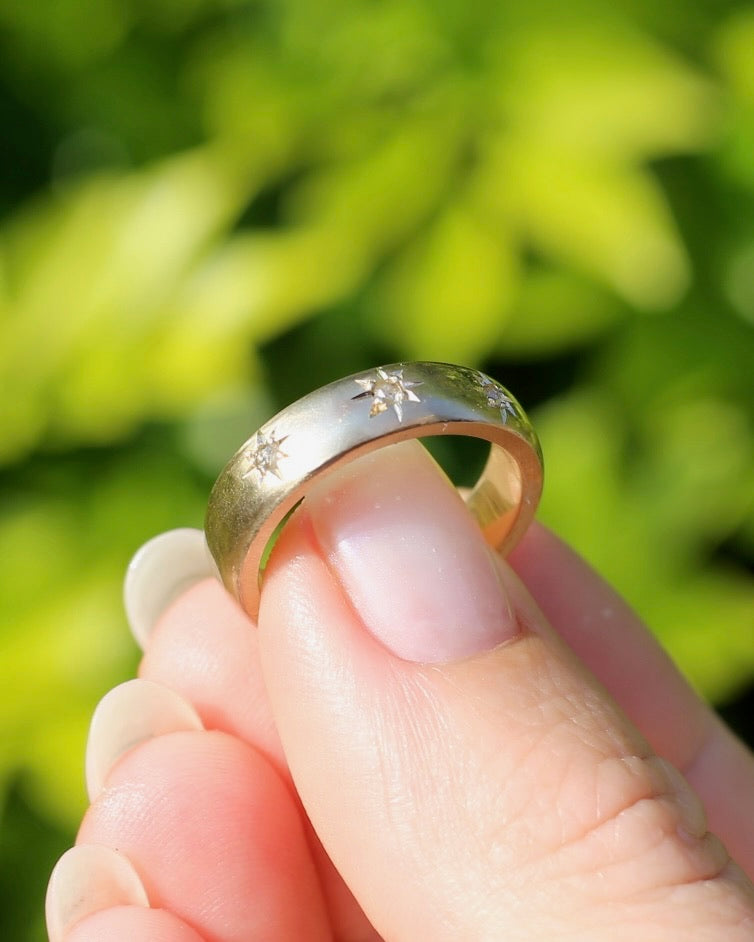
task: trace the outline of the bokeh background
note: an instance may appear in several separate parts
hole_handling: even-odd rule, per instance
[[[201,523],[209,485],[227,457],[273,411],[322,382],[378,363],[413,358],[446,359],[481,367],[511,387],[533,416],[543,441],[548,477],[540,516],[575,544],[645,616],[699,689],[751,738],[754,603],[754,5],[726,0],[526,0],[0,0],[0,796],[0,921],[3,939],[41,940],[43,884],[55,858],[71,842],[84,802],[82,756],[89,716],[100,695],[134,671],[138,659],[121,611],[121,578],[131,553],[157,530]],[[467,471],[463,450],[445,456],[461,479]]]

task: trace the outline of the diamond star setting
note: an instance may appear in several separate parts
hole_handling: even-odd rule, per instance
[[[516,408],[511,398],[505,393],[503,389],[491,380],[480,373],[478,379],[489,407],[499,409],[501,421],[506,425],[509,416],[516,417]]]
[[[353,400],[371,397],[372,403],[369,414],[370,418],[382,413],[392,407],[399,422],[403,422],[403,406],[405,402],[421,402],[419,396],[413,391],[413,387],[420,386],[421,382],[404,379],[402,369],[387,371],[382,368],[378,368],[375,376],[364,379],[354,379],[363,391],[352,398]]]
[[[282,476],[278,465],[281,458],[288,457],[287,453],[282,450],[281,446],[288,436],[276,438],[274,431],[266,435],[260,431],[255,437],[254,444],[243,454],[249,464],[248,469],[241,476],[245,478],[255,472],[261,481],[268,474],[274,475],[281,480]]]

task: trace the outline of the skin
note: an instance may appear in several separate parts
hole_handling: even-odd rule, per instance
[[[437,472],[412,442],[376,477],[351,466],[346,476],[310,497],[286,525],[266,572],[258,625],[253,625],[213,579],[198,583],[169,607],[150,636],[139,675],[173,688],[193,704],[207,729],[162,735],[135,746],[116,762],[82,822],[78,841],[113,846],[135,863],[153,908],[119,906],[85,917],[67,935],[66,942],[147,938],[158,942],[332,940],[340,942],[484,940],[582,942],[609,940],[743,942],[754,937],[754,759],[700,700],[631,610],[577,555],[541,525],[533,525],[508,561],[493,561],[509,607],[505,640],[452,658],[425,664],[392,654],[344,588],[343,573],[322,532],[339,513],[356,529],[374,524],[375,480],[410,507],[409,515],[430,514],[450,529],[466,527],[457,509],[458,496],[444,485],[424,504]],[[399,602],[385,596],[385,611]]]

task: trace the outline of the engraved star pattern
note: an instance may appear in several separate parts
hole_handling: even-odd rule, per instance
[[[364,391],[351,398],[356,399],[371,397],[373,401],[369,413],[370,418],[384,412],[391,406],[400,423],[403,419],[403,403],[408,402],[421,402],[419,396],[414,393],[412,387],[421,386],[421,382],[404,379],[402,369],[389,372],[379,367],[376,371],[376,377],[354,380]]]
[[[516,417],[516,411],[514,403],[506,393],[499,386],[480,374],[479,380],[488,405],[500,410],[500,417],[503,423],[507,425],[508,415]]]
[[[261,480],[268,474],[272,474],[278,478],[282,478],[278,464],[281,459],[289,456],[282,450],[281,446],[288,436],[276,438],[274,431],[266,435],[262,432],[257,432],[253,446],[248,449],[245,455],[249,462],[249,468],[242,476],[246,479],[252,472],[256,472]]]

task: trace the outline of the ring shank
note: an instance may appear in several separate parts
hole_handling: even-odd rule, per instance
[[[542,488],[542,459],[536,435],[516,400],[495,383],[496,396],[504,395],[510,414],[489,403],[479,381],[493,382],[476,371],[446,364],[413,363],[381,368],[405,376],[406,388],[416,389],[413,399],[403,399],[400,408],[374,410],[359,391],[375,374],[375,370],[342,379],[312,393],[280,412],[240,448],[217,479],[210,498],[206,522],[207,541],[227,588],[253,618],[258,614],[261,564],[267,546],[279,525],[304,497],[314,481],[360,456],[397,441],[440,435],[472,436],[491,442],[490,453],[481,476],[466,498],[467,506],[476,519],[488,544],[505,553],[514,546],[532,519]]]
[[[542,465],[537,453],[532,451],[527,445],[521,446],[509,440],[506,447],[493,443],[485,466],[479,479],[465,499],[468,509],[475,518],[488,544],[504,555],[515,546],[533,518],[542,490]]]

